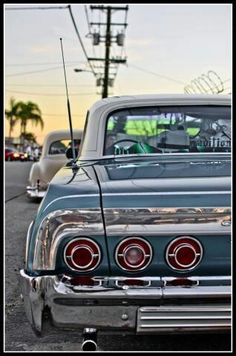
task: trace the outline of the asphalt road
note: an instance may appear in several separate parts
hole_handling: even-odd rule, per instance
[[[6,162],[5,167],[5,316],[4,351],[27,351],[31,352],[64,351],[80,351],[82,338],[80,333],[76,332],[67,332],[49,328],[44,336],[39,338],[33,332],[26,318],[22,301],[20,297],[19,275],[19,271],[24,265],[24,256],[26,235],[28,227],[36,214],[38,208],[38,204],[29,201],[25,194],[25,190],[29,173],[31,162]],[[98,334],[98,351],[102,351],[106,352],[111,351],[135,351],[154,352],[171,351],[175,352],[182,351],[231,351],[231,334],[189,335],[145,336],[134,336],[126,335],[118,336]]]

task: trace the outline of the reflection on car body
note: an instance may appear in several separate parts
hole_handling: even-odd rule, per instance
[[[43,145],[42,153],[38,162],[34,163],[31,168],[29,176],[29,183],[30,185],[26,187],[28,198],[42,198],[45,194],[48,184],[59,169],[69,161],[66,157],[66,151],[70,146],[70,134],[69,130],[56,130],[51,132],[45,137]],[[78,151],[82,135],[82,130],[74,130],[74,136],[75,146]]]
[[[83,142],[76,168],[64,167],[54,176],[37,214],[28,231],[25,268],[20,271],[27,318],[36,332],[41,334],[46,309],[54,327],[84,329],[84,335],[90,338],[91,350],[96,343],[94,335],[98,331],[129,332],[144,334],[229,331],[231,326],[231,157],[230,149],[231,101],[229,96],[213,95],[148,95],[142,96],[106,98],[94,104],[90,110],[86,121]]]

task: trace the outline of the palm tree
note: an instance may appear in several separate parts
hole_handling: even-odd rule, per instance
[[[32,143],[37,143],[37,138],[35,134],[31,132],[26,132],[24,136],[22,133],[23,139],[24,139]]]
[[[21,128],[21,136],[24,137],[26,133],[26,128],[29,121],[31,121],[33,125],[37,126],[39,124],[43,130],[44,124],[41,114],[41,111],[38,106],[38,105],[30,101],[29,101],[25,103],[23,102],[19,102],[19,109],[17,118],[20,122]]]
[[[15,97],[11,97],[10,100],[10,108],[9,110],[5,110],[5,115],[8,120],[9,120],[9,137],[11,137],[12,132],[15,125],[17,121],[19,108],[19,102],[15,102],[17,101],[13,98]]]

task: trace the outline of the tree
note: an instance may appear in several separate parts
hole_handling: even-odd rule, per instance
[[[26,128],[29,121],[31,121],[33,125],[37,126],[39,124],[43,130],[44,124],[41,114],[41,111],[38,106],[38,105],[30,101],[26,102],[26,103],[21,101],[20,103],[19,101],[19,109],[18,114],[16,119],[20,121],[21,129],[21,136],[24,137],[26,133]]]
[[[26,132],[26,133],[21,135],[22,138],[28,141],[33,143],[37,143],[37,139],[35,135],[36,134],[34,134],[31,132]]]
[[[7,119],[8,121],[9,119],[9,137],[11,137],[12,132],[15,125],[17,121],[19,108],[19,102],[15,102],[17,101],[13,98],[15,97],[11,97],[10,100],[10,108],[9,110],[5,110],[5,115]]]

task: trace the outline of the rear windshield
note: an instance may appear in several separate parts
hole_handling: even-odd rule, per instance
[[[231,106],[172,106],[162,107],[144,107],[125,109],[114,112],[110,114],[107,121],[104,148],[104,155],[110,155],[141,154],[198,152],[203,154],[209,152],[231,152]]]
[[[66,150],[69,146],[70,142],[70,140],[60,140],[52,142],[49,148],[49,155],[65,154]]]

